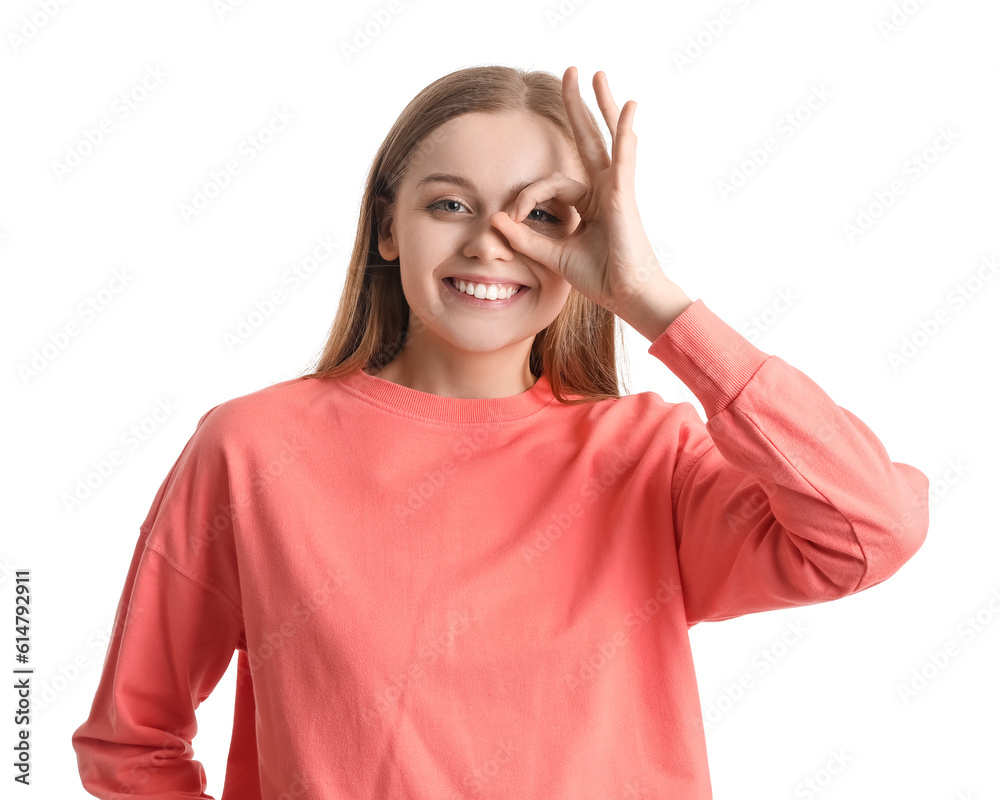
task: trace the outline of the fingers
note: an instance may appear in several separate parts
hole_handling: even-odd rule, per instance
[[[593,83],[599,106],[611,133],[612,145],[611,164],[614,170],[613,181],[618,188],[626,187],[634,183],[635,167],[635,151],[636,139],[632,126],[637,103],[630,99],[620,111],[614,100],[609,87],[606,73],[599,71],[595,74]]]
[[[608,82],[606,73],[599,71],[594,74],[593,85],[598,104],[611,135],[612,143],[612,153],[609,157],[602,138],[586,111],[578,84],[578,72],[576,67],[568,67],[563,78],[563,97],[585,169],[593,178],[599,170],[615,167],[615,184],[620,187],[634,181],[636,137],[631,127],[637,103],[631,100],[620,110],[614,100]]]
[[[620,116],[617,121],[617,132],[613,138],[612,151],[612,163],[614,168],[613,181],[618,188],[634,186],[636,155],[636,148],[637,138],[632,127],[632,123],[637,105],[635,101],[630,100],[625,105]]]
[[[587,112],[579,89],[577,68],[571,65],[564,73],[562,85],[563,101],[567,111],[584,167],[590,175],[595,175],[601,170],[606,169],[610,162],[607,151],[599,131]]]
[[[616,138],[620,112],[611,94],[606,75],[602,70],[594,74],[593,84],[598,104],[611,134],[613,145]]]
[[[551,265],[555,265],[559,263],[560,250],[563,245],[529,229],[526,225],[515,223],[505,212],[497,212],[490,217],[491,222],[506,238],[512,247],[532,260],[559,274]]]
[[[572,207],[576,208],[589,189],[587,185],[560,173],[553,174],[531,184],[521,191],[515,201],[511,214],[511,218],[515,223],[519,223],[540,203],[552,199],[556,199]]]

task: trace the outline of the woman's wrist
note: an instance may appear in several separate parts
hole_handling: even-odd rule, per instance
[[[681,290],[679,286],[664,276],[655,288],[643,294],[624,314],[620,314],[623,320],[651,342],[660,337],[671,323],[694,302]]]

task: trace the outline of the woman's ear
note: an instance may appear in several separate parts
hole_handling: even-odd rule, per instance
[[[375,197],[374,209],[375,219],[379,221],[377,229],[378,247],[380,255],[387,261],[393,261],[399,257],[399,251],[392,233],[392,206],[384,195],[379,195]]]

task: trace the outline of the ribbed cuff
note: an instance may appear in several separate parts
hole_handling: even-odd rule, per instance
[[[670,368],[691,390],[702,404],[708,418],[723,410],[740,392],[770,355],[756,348],[742,335],[707,308],[702,299],[697,299],[669,324],[665,330],[648,348],[648,352]]]

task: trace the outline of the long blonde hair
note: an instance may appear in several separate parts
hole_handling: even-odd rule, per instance
[[[376,235],[386,213],[395,203],[397,189],[408,168],[424,159],[440,140],[438,127],[449,120],[467,112],[501,113],[524,110],[552,123],[576,149],[573,132],[561,97],[561,78],[544,71],[527,71],[495,64],[461,69],[437,79],[418,93],[402,111],[378,150],[367,177],[354,244],[336,316],[315,367],[302,377],[337,378],[362,368],[380,370],[401,352],[409,323],[409,308],[402,289],[398,258],[390,262],[380,257]],[[536,378],[545,373],[557,400],[567,405],[619,397],[616,331],[625,355],[625,339],[621,321],[615,314],[578,293],[573,287],[557,318],[535,336],[530,353],[529,369]],[[376,198],[385,198],[381,218]],[[596,126],[592,111],[585,109]]]

